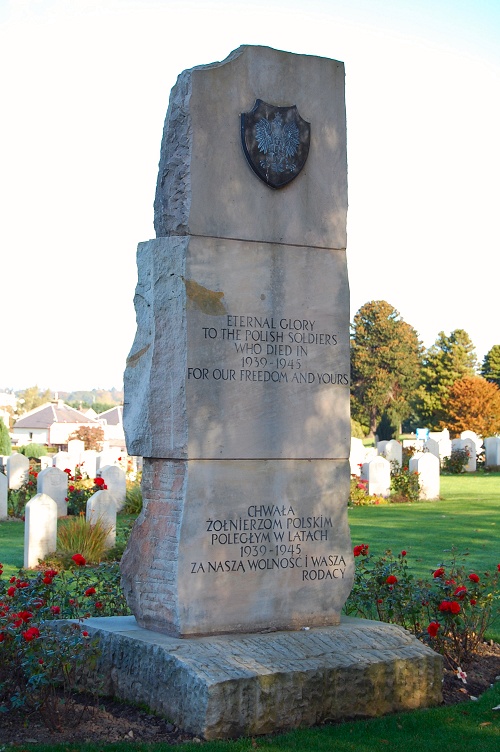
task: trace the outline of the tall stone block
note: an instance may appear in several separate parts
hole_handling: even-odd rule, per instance
[[[124,420],[128,453],[144,457],[143,484],[144,507],[122,561],[122,580],[129,604],[140,625],[175,635],[184,635],[336,624],[351,587],[354,567],[346,516],[350,472],[349,371],[349,297],[346,258],[346,145],[343,64],[332,60],[284,53],[266,48],[241,47],[222,63],[182,72],[172,92],[162,143],[155,207],[156,239],[138,245],[137,332],[126,366]],[[240,124],[259,101],[279,107],[259,127],[265,130],[276,155],[283,148],[282,162],[272,157],[256,129],[249,136],[263,149],[258,162],[276,171],[295,169],[284,145],[293,130],[286,105],[294,105],[310,127],[309,155],[301,171],[283,188],[273,189],[256,175],[244,154]]]
[[[67,515],[67,504],[66,499],[68,492],[68,474],[56,467],[49,467],[39,472],[37,479],[37,490],[39,494],[45,494],[49,496],[56,502],[58,517]]]
[[[25,511],[24,561],[24,568],[32,568],[37,566],[39,560],[43,560],[46,555],[56,550],[57,536],[57,504],[53,499],[45,494],[37,494],[26,504]]]

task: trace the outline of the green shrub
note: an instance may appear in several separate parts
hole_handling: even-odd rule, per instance
[[[366,433],[362,425],[357,421],[351,418],[351,436],[355,438],[364,439],[366,434]]]
[[[137,515],[141,512],[143,503],[141,485],[141,479],[139,474],[138,477],[133,481],[127,481],[126,486],[126,500],[123,512],[127,514],[133,514]]]
[[[460,474],[464,472],[469,460],[469,451],[466,449],[455,449],[451,452],[451,456],[443,458],[443,470],[445,473],[456,474]]]
[[[0,454],[4,456],[10,456],[12,452],[12,447],[10,438],[9,431],[2,418],[0,418]]]
[[[37,494],[37,481],[38,473],[33,464],[30,464],[27,481],[18,489],[9,489],[8,494],[8,514],[14,517],[23,518],[25,511],[25,505],[31,498]]]
[[[391,492],[390,501],[393,503],[413,503],[419,501],[420,495],[420,490],[419,473],[415,471],[410,471],[408,466],[401,466],[394,460],[391,464]]]
[[[358,506],[373,505],[388,504],[387,500],[383,497],[375,495],[370,495],[368,492],[368,481],[360,479],[357,475],[351,475],[350,486],[350,494],[348,502],[348,506]]]
[[[28,457],[39,458],[48,454],[47,447],[41,444],[32,443],[24,446],[17,447],[17,451],[21,454]]]
[[[92,524],[81,515],[65,518],[59,521],[57,537],[57,557],[61,559],[64,566],[69,566],[72,555],[79,553],[91,564],[99,563],[105,559],[107,550],[106,541],[111,527],[104,525],[100,519]]]

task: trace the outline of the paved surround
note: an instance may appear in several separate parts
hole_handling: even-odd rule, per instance
[[[121,699],[144,703],[153,710],[165,715],[184,729],[208,739],[264,734],[302,726],[310,726],[326,721],[373,716],[439,704],[442,700],[442,659],[399,626],[345,617],[339,626],[286,632],[215,636],[184,639],[171,637],[138,627],[134,617],[107,617],[86,619],[85,628],[99,637],[102,650],[99,669],[105,678],[104,690]]]

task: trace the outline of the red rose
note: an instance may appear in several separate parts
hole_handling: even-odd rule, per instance
[[[41,665],[43,665],[44,661],[41,657],[40,659],[39,657],[38,662]]]
[[[404,557],[408,554],[407,553],[406,550],[402,550],[401,552],[401,556]]]
[[[75,486],[74,485],[70,485],[68,488],[69,491],[72,492],[75,490]]]
[[[5,638],[5,634],[2,632],[0,632],[0,642],[3,642]]]
[[[63,471],[68,474],[69,477],[71,474],[71,470],[67,468]]]
[[[74,562],[79,566],[83,566],[86,564],[86,560],[81,554],[77,553],[71,557]]]
[[[34,639],[39,637],[40,635],[39,629],[36,627],[30,627],[29,629],[22,633],[25,640],[29,642],[30,641]]]
[[[16,591],[16,588],[12,586],[9,589],[8,587],[7,594],[8,596],[13,597]]]
[[[60,612],[60,607],[58,606],[52,606],[51,609],[52,613],[55,615],[59,614]]]
[[[457,587],[453,594],[459,598],[459,599],[463,599],[465,596],[467,592],[467,588],[464,586],[461,586]]]
[[[100,477],[98,477],[94,479],[94,484],[99,487],[104,485],[105,483],[104,479]]]
[[[52,583],[53,581],[52,577],[51,577],[47,575],[42,579],[43,583],[48,585]]]
[[[87,589],[84,594],[85,596],[89,596],[95,594],[96,591],[94,587],[91,587]]]
[[[450,601],[449,608],[450,612],[454,614],[458,614],[461,610],[460,604],[456,601],[452,601],[451,603]]]
[[[477,574],[473,573],[472,572],[469,576],[469,580],[475,583],[478,583],[479,581],[479,577]]]
[[[82,633],[81,633],[83,637],[88,637],[89,635],[88,631],[84,631],[86,630],[82,631]]]
[[[443,567],[441,567],[434,571],[433,576],[434,578],[438,578],[443,576],[445,571]]]
[[[433,621],[434,622],[430,622],[427,628],[427,631],[430,637],[436,637],[438,631],[440,626],[439,622]]]
[[[386,583],[390,585],[396,584],[398,582],[397,577],[393,575],[389,575],[386,580]]]
[[[380,599],[377,599],[377,603],[379,604],[383,603],[383,599],[382,598],[378,598]]]
[[[476,599],[470,599],[470,603],[472,606],[476,605],[477,602]]]
[[[102,602],[98,601],[94,603],[96,609],[102,609],[103,607],[103,606]]]
[[[27,611],[19,611],[17,615],[22,621],[26,623],[31,619],[33,615],[31,612]]]
[[[498,564],[497,565],[497,570],[500,571],[500,563]]]
[[[448,601],[443,600],[439,605],[439,607],[438,607],[441,612],[445,612],[450,610],[450,602]]]

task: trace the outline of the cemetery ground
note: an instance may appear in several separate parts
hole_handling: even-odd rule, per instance
[[[468,681],[464,685],[452,671],[446,672],[444,686],[445,706],[376,719],[325,725],[276,736],[225,742],[202,743],[207,752],[244,752],[258,749],[264,752],[289,752],[296,750],[407,750],[410,743],[416,752],[448,749],[465,750],[473,746],[486,752],[497,750],[500,742],[500,710],[492,710],[500,704],[500,683],[494,680],[500,673],[500,619],[498,604],[496,619],[487,633],[488,642],[472,665],[466,667]],[[426,577],[449,558],[453,548],[459,553],[467,553],[467,567],[479,573],[496,568],[500,556],[499,535],[500,473],[441,476],[441,497],[439,501],[349,508],[349,519],[353,546],[367,543],[372,554],[381,555],[389,548],[396,554],[405,549],[409,566],[416,577]],[[6,718],[0,718],[0,751],[12,748],[60,752],[108,752],[122,750],[165,750],[181,742],[186,752],[200,748],[200,742],[163,719],[148,714],[147,710],[102,698],[87,720],[78,726],[54,732],[32,722],[10,728]],[[4,576],[16,575],[22,563],[24,524],[19,521],[0,522],[0,558],[4,565]],[[118,515],[118,528],[127,526],[130,518],[125,515]],[[478,701],[470,701],[470,695],[479,697]]]

